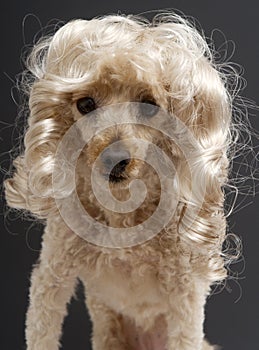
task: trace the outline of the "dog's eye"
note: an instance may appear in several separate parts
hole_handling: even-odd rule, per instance
[[[84,115],[96,109],[96,104],[93,98],[89,97],[85,97],[80,99],[77,101],[77,108],[79,112],[83,115]]]
[[[139,106],[140,115],[144,117],[146,117],[150,118],[157,114],[159,109],[159,106],[154,102],[156,101],[150,100],[142,100]]]

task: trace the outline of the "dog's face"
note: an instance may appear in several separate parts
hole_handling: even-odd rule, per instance
[[[77,193],[87,212],[91,212],[93,217],[99,215],[99,211],[91,210],[93,206],[103,210],[104,205],[93,194],[93,188],[92,174],[95,169],[95,180],[100,188],[107,186],[115,198],[122,203],[117,212],[124,207],[124,201],[134,196],[134,203],[138,202],[138,197],[147,197],[138,208],[138,215],[130,221],[128,212],[134,211],[132,206],[127,212],[115,215],[112,205],[112,198],[105,208],[106,220],[117,227],[123,227],[125,220],[135,225],[144,221],[153,213],[160,200],[161,194],[161,180],[157,172],[157,167],[163,168],[161,156],[157,152],[157,148],[162,150],[163,158],[169,158],[175,168],[181,155],[178,145],[161,131],[161,122],[167,114],[167,120],[173,117],[167,112],[170,99],[166,96],[162,95],[147,82],[137,80],[136,73],[124,56],[123,69],[116,70],[116,77],[112,68],[116,63],[117,56],[115,60],[111,58],[112,65],[103,67],[100,73],[100,79],[85,85],[83,91],[75,91],[71,99],[70,107],[74,123],[79,125],[80,135],[83,141],[83,146],[76,165]],[[137,191],[130,193],[129,188],[135,179],[141,180],[145,186]],[[153,162],[149,163],[152,156]],[[172,171],[168,176],[173,176]],[[170,194],[173,195],[173,188]],[[155,158],[160,156],[160,160]]]
[[[75,168],[79,195],[90,188],[92,168],[97,169],[95,175],[107,183],[115,191],[127,188],[133,179],[144,179],[151,194],[161,191],[161,179],[155,167],[147,161],[152,155],[157,154],[157,168],[161,168],[164,160],[172,163],[172,168],[164,167],[168,178],[177,176],[173,190],[177,190],[179,202],[183,206],[186,219],[185,223],[195,221],[188,232],[189,238],[198,242],[218,240],[216,217],[222,216],[223,193],[221,189],[225,182],[228,164],[226,153],[230,119],[229,97],[221,77],[211,60],[209,48],[201,36],[184,22],[157,21],[152,25],[143,24],[136,20],[118,16],[88,21],[73,21],[64,26],[51,38],[39,44],[31,54],[29,64],[36,79],[30,91],[30,108],[29,127],[25,137],[25,154],[17,160],[17,170],[16,181],[11,180],[7,186],[11,203],[28,209],[38,216],[48,217],[55,207],[52,188],[57,149],[72,126],[77,124],[79,132],[68,146],[68,150],[79,141],[81,149]],[[83,148],[77,137],[84,140]],[[92,196],[82,195],[91,201]],[[204,226],[207,219],[211,223]],[[169,196],[175,191],[168,191]]]
[[[151,87],[146,83],[134,81],[129,83],[127,76],[131,75],[131,71],[126,62],[125,63],[127,75],[122,72],[117,72],[116,80],[113,78],[111,73],[104,72],[100,81],[96,81],[88,86],[86,85],[84,91],[74,95],[71,107],[73,117],[76,123],[85,118],[85,125],[81,129],[81,135],[84,139],[84,133],[92,133],[91,137],[85,145],[80,160],[83,164],[77,168],[82,174],[87,166],[91,172],[93,166],[97,167],[103,177],[109,182],[112,187],[121,188],[129,184],[132,179],[139,177],[143,174],[144,169],[149,172],[154,188],[157,180],[151,166],[145,162],[148,156],[148,152],[152,152],[152,145],[162,148],[171,159],[175,161],[180,154],[176,143],[172,148],[172,141],[159,130],[159,125],[161,117],[167,109],[167,101],[154,93]],[[95,129],[100,129],[97,133]]]

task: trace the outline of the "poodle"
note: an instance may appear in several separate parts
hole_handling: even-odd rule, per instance
[[[134,16],[110,15],[90,20],[72,20],[58,29],[55,34],[42,39],[34,46],[27,60],[27,77],[24,81],[29,95],[29,118],[24,140],[24,151],[14,160],[15,170],[13,176],[4,182],[8,206],[27,211],[46,224],[40,256],[31,276],[30,299],[26,320],[26,341],[28,350],[57,350],[61,345],[62,324],[67,312],[67,307],[79,278],[85,286],[87,307],[93,324],[92,345],[94,350],[205,350],[214,348],[204,337],[204,307],[212,285],[224,280],[227,275],[224,253],[222,246],[226,236],[226,222],[223,186],[228,182],[229,160],[228,150],[231,140],[232,101],[227,86],[227,77],[216,63],[212,49],[203,36],[190,21],[173,13],[156,15],[152,21]]]

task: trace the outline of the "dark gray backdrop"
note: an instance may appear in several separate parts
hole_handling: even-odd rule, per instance
[[[163,0],[123,1],[75,1],[47,0],[39,2],[30,0],[16,1],[11,0],[1,4],[1,62],[0,69],[1,91],[1,128],[0,141],[2,174],[8,167],[8,151],[12,146],[13,141],[12,128],[17,112],[17,108],[11,96],[12,80],[21,70],[20,57],[23,44],[31,44],[35,34],[39,29],[38,19],[44,26],[53,18],[66,21],[73,18],[90,18],[97,15],[118,12],[136,14],[148,10],[168,8],[176,8],[188,15],[194,16],[201,24],[207,36],[217,27],[225,34],[226,38],[235,42],[236,48],[232,60],[244,66],[244,76],[248,83],[243,95],[258,102],[259,23],[258,18],[259,3],[255,0],[239,1],[173,0],[169,1]],[[227,350],[259,350],[259,294],[258,269],[259,265],[258,208],[258,200],[251,196],[245,198],[241,196],[239,200],[243,209],[232,215],[229,221],[231,230],[242,237],[244,248],[244,260],[232,267],[239,275],[239,280],[229,280],[225,289],[219,293],[209,298],[207,309],[206,332],[210,340],[221,345]],[[38,224],[32,224],[16,214],[7,216],[4,207],[1,211],[1,269],[1,300],[0,349],[5,350],[13,350],[24,349],[24,318],[28,297],[29,277],[32,264],[36,262],[38,256],[42,227]],[[65,322],[63,344],[63,350],[83,350],[90,349],[89,341],[90,325],[83,304],[82,289],[79,288],[77,300],[72,302],[69,315]],[[258,126],[258,119],[256,111],[252,111],[251,121],[254,127]],[[224,40],[217,35],[219,42]],[[27,14],[34,14],[36,18]]]

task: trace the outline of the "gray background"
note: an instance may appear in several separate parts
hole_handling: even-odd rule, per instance
[[[244,77],[247,81],[247,86],[242,94],[258,103],[259,23],[258,19],[259,1],[230,1],[175,0],[167,1],[163,0],[121,1],[112,0],[106,1],[48,1],[17,0],[1,2],[1,57],[0,73],[1,89],[1,126],[0,140],[2,173],[10,166],[8,152],[18,135],[12,131],[17,112],[17,108],[11,96],[11,90],[14,85],[12,81],[22,69],[20,61],[21,51],[24,46],[32,43],[34,35],[40,30],[39,21],[45,26],[52,19],[68,20],[74,18],[90,18],[97,15],[120,12],[130,14],[137,14],[148,10],[168,8],[176,8],[196,18],[201,24],[207,36],[210,36],[212,30],[217,28],[225,34],[226,38],[235,42],[236,48],[231,60],[244,66]],[[258,209],[258,201],[252,196],[240,196],[236,211],[229,220],[229,228],[243,239],[243,260],[232,267],[234,275],[239,275],[239,279],[231,279],[221,292],[218,288],[209,299],[206,309],[207,318],[205,326],[207,335],[210,341],[222,345],[225,350],[259,350],[259,287],[258,268],[259,264]],[[4,205],[1,212],[1,289],[0,349],[13,350],[24,349],[24,317],[27,306],[29,281],[31,266],[36,262],[39,252],[42,226],[38,223],[33,223],[25,220],[24,216],[14,213],[7,215]],[[77,295],[77,299],[72,302],[69,315],[64,324],[63,350],[83,350],[90,349],[89,341],[90,325],[83,303],[83,292],[80,286]],[[254,109],[251,113],[251,124],[258,127],[258,114]],[[225,40],[218,32],[216,38],[219,46]],[[251,163],[255,157],[251,156],[246,159]],[[249,173],[245,166],[241,168],[244,173]],[[252,187],[252,180],[245,185]],[[246,187],[243,192],[248,192],[250,188]],[[230,42],[229,53],[232,46]]]

